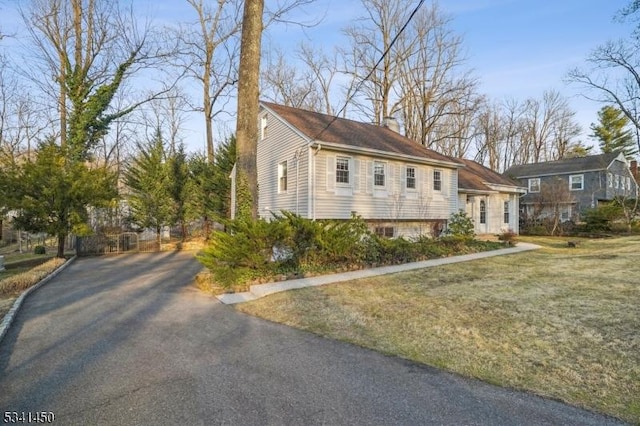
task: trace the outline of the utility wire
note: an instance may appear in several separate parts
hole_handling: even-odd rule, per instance
[[[339,116],[344,110],[355,95],[360,89],[364,82],[368,80],[376,70],[380,64],[386,57],[397,40],[406,28],[420,8],[424,4],[425,0],[420,0],[419,2],[407,20],[395,36],[387,48],[371,70],[367,75],[367,76],[360,81],[351,95],[347,99],[342,107],[332,119],[313,139],[316,140],[337,120]]]

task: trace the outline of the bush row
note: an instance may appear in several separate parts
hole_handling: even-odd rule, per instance
[[[200,262],[209,269],[212,278],[216,284],[225,289],[236,288],[242,289],[253,283],[338,271],[354,270],[367,267],[411,262],[433,258],[493,249],[499,247],[499,243],[480,242],[473,239],[473,227],[458,222],[471,222],[462,212],[450,221],[461,226],[453,226],[453,231],[437,239],[422,237],[410,240],[403,238],[389,239],[378,236],[368,230],[366,223],[358,216],[346,221],[312,221],[288,212],[283,212],[270,221],[237,219],[226,223],[226,231],[217,231],[212,234],[209,245],[197,255]]]

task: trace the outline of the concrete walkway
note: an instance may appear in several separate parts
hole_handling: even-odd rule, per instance
[[[314,286],[318,286],[359,279],[438,266],[522,252],[539,249],[538,245],[521,242],[515,247],[450,257],[427,260],[418,262],[367,269],[307,278],[297,279],[251,286],[249,292],[231,293],[216,296],[223,304],[235,304],[254,300],[272,294],[280,292]]]

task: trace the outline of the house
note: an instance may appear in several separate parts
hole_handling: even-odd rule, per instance
[[[519,232],[519,198],[526,193],[526,188],[522,187],[516,182],[491,170],[472,160],[460,159],[465,167],[459,170],[458,188],[459,208],[465,211],[474,222],[474,229],[477,234],[496,234],[507,231]]]
[[[257,143],[257,162],[259,201],[259,217],[268,218],[282,210],[292,211],[303,217],[313,219],[348,219],[355,214],[363,218],[376,233],[390,237],[438,234],[444,228],[451,214],[468,207],[467,201],[478,195],[509,201],[509,226],[517,229],[517,222],[511,217],[518,211],[517,198],[512,189],[506,190],[507,179],[469,178],[464,200],[465,204],[460,205],[458,180],[460,170],[465,168],[465,162],[437,153],[401,135],[395,120],[387,119],[383,127],[262,101],[259,116],[259,139]],[[486,208],[499,208],[504,219],[504,201],[498,202],[492,199],[492,203],[485,203]],[[498,213],[490,212],[486,218],[494,218]],[[483,223],[488,231],[488,223]]]
[[[504,175],[517,180],[527,188],[527,194],[522,197],[520,201],[523,212],[528,217],[538,214],[545,209],[544,204],[556,203],[560,205],[561,220],[578,219],[581,212],[589,208],[594,208],[617,197],[636,198],[638,188],[634,173],[637,168],[637,163],[633,161],[629,163],[621,152],[616,152],[554,161],[514,166],[505,171]],[[545,196],[545,187],[547,192],[556,192]]]

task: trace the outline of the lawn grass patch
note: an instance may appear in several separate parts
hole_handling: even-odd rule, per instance
[[[241,311],[323,335],[438,367],[503,386],[526,390],[615,416],[634,423],[640,422],[640,283],[640,237],[630,237],[593,240],[583,239],[576,248],[568,248],[566,238],[521,238],[542,245],[538,251],[491,258],[415,271],[281,293],[236,306]]]

